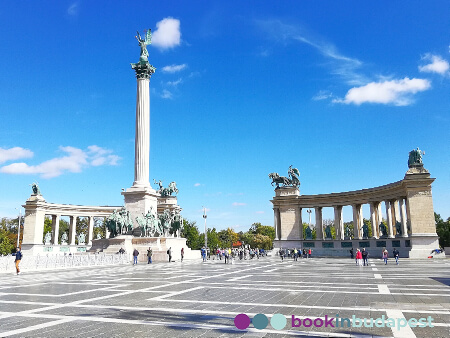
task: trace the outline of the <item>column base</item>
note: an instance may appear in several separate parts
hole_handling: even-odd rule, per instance
[[[159,195],[155,190],[148,186],[138,187],[140,186],[133,186],[124,191],[121,193],[124,197],[124,203],[126,208],[130,213],[131,218],[133,221],[133,228],[139,227],[136,221],[136,217],[144,215],[149,211],[152,210],[151,212],[156,216],[157,210],[157,199]]]

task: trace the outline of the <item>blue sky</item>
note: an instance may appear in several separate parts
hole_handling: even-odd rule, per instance
[[[153,29],[153,43],[149,47],[149,60],[157,70],[151,80],[151,135],[150,178],[164,181],[164,185],[176,180],[179,190],[178,200],[185,217],[203,227],[202,206],[208,208],[208,226],[246,231],[253,222],[273,225],[273,214],[270,201],[274,194],[268,174],[275,171],[286,177],[289,164],[300,169],[301,194],[315,194],[355,190],[383,185],[403,179],[407,166],[408,152],[416,147],[425,150],[424,165],[436,179],[433,185],[434,210],[445,218],[450,217],[450,70],[450,1],[373,2],[349,1],[234,1],[175,1],[141,2],[136,6],[124,1],[4,1],[0,9],[0,61],[2,68],[0,79],[0,217],[14,217],[31,193],[30,183],[38,181],[47,202],[89,205],[123,205],[121,189],[130,187],[133,182],[136,81],[130,63],[139,61],[139,47],[134,37],[136,30]],[[344,219],[351,220],[351,208],[344,208]],[[324,218],[334,217],[330,208],[324,211]],[[367,205],[363,216],[369,217]]]

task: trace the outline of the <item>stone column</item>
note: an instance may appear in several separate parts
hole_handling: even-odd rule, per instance
[[[400,209],[402,228],[402,237],[408,237],[407,223],[407,219],[406,214],[407,216],[406,209],[406,202],[403,198],[399,200],[400,204]]]
[[[396,223],[400,220],[399,213],[398,200],[392,200],[391,203],[392,220],[393,230],[393,235],[394,237],[397,235],[396,230]],[[395,231],[395,236],[394,233],[394,229]]]
[[[361,223],[362,215],[362,205],[358,204],[354,205],[352,205],[353,209],[353,214],[354,234],[354,239],[361,239],[361,233],[362,221]]]
[[[59,225],[60,215],[56,214],[58,215],[52,215],[52,243],[53,245],[57,245],[60,243],[58,242],[59,236]]]
[[[376,208],[377,222],[377,228],[379,236],[381,236],[380,230],[379,227],[382,221],[382,209],[381,202],[377,202]]]
[[[378,238],[378,229],[377,210],[377,202],[371,202],[370,205],[371,220],[372,230],[373,235],[372,238]]]
[[[137,81],[136,115],[135,144],[135,177],[133,186],[140,187],[150,187],[149,178],[149,167],[150,145],[150,113],[149,78],[138,78]]]
[[[344,227],[342,215],[342,211],[343,207],[341,206],[334,206],[334,222],[336,233],[336,239],[341,240],[345,239],[344,238]]]
[[[155,190],[151,188],[149,180],[150,138],[150,97],[149,90],[150,78],[156,69],[146,61],[141,60],[139,63],[131,64],[136,73],[137,83],[136,110],[135,150],[134,181],[132,187],[121,193],[124,197],[125,206],[129,212],[135,228],[137,225],[135,218],[151,211],[156,217],[157,203],[157,199],[158,195]]]
[[[88,216],[88,237],[86,243],[88,245],[92,245],[93,235],[94,221],[94,217],[92,216]]]
[[[323,230],[322,211],[322,207],[315,207],[315,211],[316,229],[316,239],[319,240],[323,240]]]
[[[392,214],[391,202],[389,201],[385,201],[386,211],[387,220],[388,236],[390,238],[394,238],[393,233]]]
[[[302,212],[302,208],[300,207],[298,208],[299,222],[299,239],[302,240],[303,240],[304,236],[303,235],[303,227]]]
[[[275,235],[275,239],[278,240],[280,239],[279,228],[278,229],[279,221],[279,210],[278,208],[274,208],[274,221]]]
[[[76,222],[77,216],[70,216],[69,233],[69,245],[75,245],[76,227]]]

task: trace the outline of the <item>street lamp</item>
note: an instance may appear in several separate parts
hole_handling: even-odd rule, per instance
[[[20,241],[20,231],[21,215],[21,210],[19,207],[19,211],[18,226],[17,243],[17,249],[19,249]],[[16,210],[18,209],[16,208],[15,208]]]
[[[308,209],[307,212],[309,215],[309,226],[311,226],[311,216],[312,210],[310,209]]]
[[[207,226],[206,221],[207,217],[206,213],[206,209],[204,206],[203,209],[204,213],[202,217],[204,218],[205,222],[205,248],[207,251]]]

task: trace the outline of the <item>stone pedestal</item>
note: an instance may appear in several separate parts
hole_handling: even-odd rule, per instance
[[[43,245],[43,240],[44,222],[46,211],[45,207],[46,203],[45,199],[41,195],[37,195],[33,194],[26,202],[27,203],[23,206],[25,209],[25,218],[24,222],[25,226],[24,225],[22,246],[28,248],[34,245]]]
[[[136,221],[136,217],[141,216],[151,210],[156,218],[157,204],[158,194],[151,187],[143,188],[132,187],[121,193],[124,197],[124,203],[126,208],[130,213],[130,215],[133,221],[134,227],[139,227]]]

